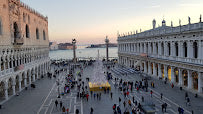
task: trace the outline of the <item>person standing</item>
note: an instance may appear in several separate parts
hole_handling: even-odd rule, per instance
[[[167,106],[167,103],[164,103],[164,108],[166,113]]]
[[[123,103],[123,104],[125,108],[126,103],[125,100]]]
[[[76,114],[79,114],[79,109],[76,109]]]
[[[150,93],[152,98],[153,91],[151,89]]]
[[[111,100],[112,98],[113,93],[111,91]]]
[[[58,104],[58,103],[57,99],[55,102],[56,108]]]
[[[121,101],[121,100],[120,96],[119,99],[119,105]]]
[[[62,108],[62,104],[63,104],[61,100],[60,102],[60,108]]]
[[[93,110],[94,111],[92,107],[91,108],[90,114],[93,114]]]
[[[163,94],[161,92],[161,99],[162,101]]]

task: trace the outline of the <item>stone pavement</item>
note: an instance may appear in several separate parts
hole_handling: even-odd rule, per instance
[[[194,112],[194,114],[201,114],[203,111],[203,98],[201,97],[195,98],[193,93],[189,92],[188,93],[189,96],[191,100],[191,106],[186,106],[185,96],[185,92],[187,91],[183,90],[182,91],[177,87],[171,88],[170,84],[164,84],[164,82],[155,78],[151,78],[153,79],[149,81],[149,90],[148,92],[142,91],[138,93],[137,91],[134,91],[131,93],[131,97],[132,95],[136,98],[140,100],[143,95],[147,102],[148,101],[155,103],[156,107],[156,111],[157,109],[158,113],[161,113],[161,104],[165,103],[166,102],[168,104],[167,113],[171,114],[172,113],[176,114],[179,106],[183,107],[185,111],[183,112],[190,114],[191,114],[192,109]],[[142,75],[138,74],[130,74],[126,76],[114,74],[114,77],[122,78],[122,79],[135,82],[136,80],[139,81],[143,78]],[[155,84],[155,88],[150,87],[151,82],[152,80]],[[151,99],[150,94],[150,90],[154,91],[153,92],[153,96]],[[160,99],[160,93],[163,93],[163,100]]]
[[[62,101],[65,108],[69,108],[69,114],[75,114],[75,109],[79,109],[80,114],[89,114],[91,106],[94,110],[94,114],[112,114],[113,112],[112,108],[113,104],[119,104],[119,100],[118,102],[119,96],[122,100],[120,106],[122,112],[129,109],[133,108],[129,106],[125,107],[123,105],[123,100],[127,100],[114,84],[116,83],[114,79],[109,82],[111,85],[111,92],[113,92],[113,99],[110,98],[110,94],[106,94],[102,91],[103,92],[97,92],[102,94],[101,100],[97,100],[97,99],[90,95],[89,100],[77,98],[77,91],[74,87],[69,94],[66,94],[60,98],[57,98],[58,92],[58,87],[55,81],[59,79],[60,84],[59,88],[61,92],[65,83],[65,79],[64,79],[68,72],[64,72],[56,79],[50,79],[46,78],[39,80],[35,82],[36,88],[34,89],[28,88],[28,90],[24,90],[20,94],[20,96],[16,96],[4,104],[4,108],[0,110],[0,114],[63,114],[59,106],[57,108],[54,104],[55,100]],[[149,92],[142,91],[138,92],[134,89],[130,94],[129,99],[132,99],[133,95],[137,101],[141,102],[141,97],[144,96],[146,102],[155,104],[157,113],[158,114],[162,113],[161,108],[161,104],[166,102],[168,105],[167,110],[165,114],[177,114],[177,107],[180,106],[185,109],[185,114],[191,114],[191,110],[194,110],[194,114],[201,114],[203,111],[203,97],[194,98],[194,94],[189,92],[188,93],[191,100],[191,106],[186,106],[184,98],[185,92],[184,90],[180,91],[178,87],[171,88],[169,84],[165,84],[161,81],[154,78],[152,79],[155,83],[155,88],[148,88],[154,91],[152,99]],[[135,80],[141,80],[143,77],[138,74],[132,74],[125,76],[117,74],[113,74],[113,76],[121,79],[135,82]],[[87,66],[83,71],[82,79],[85,83],[85,85],[89,85],[85,78],[89,77],[91,81],[91,79],[93,66]],[[163,100],[160,99],[160,93],[163,93]],[[76,73],[77,71],[80,69],[76,69]],[[149,83],[150,85],[150,80]]]

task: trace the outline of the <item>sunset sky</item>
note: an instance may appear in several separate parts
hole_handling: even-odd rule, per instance
[[[152,20],[156,18],[157,24],[161,25],[163,18],[166,20],[166,24],[170,25],[171,21],[173,21],[173,25],[177,26],[180,18],[182,24],[188,24],[188,16],[190,16],[192,24],[193,23],[199,22],[199,18],[201,13],[203,16],[203,0],[20,0],[49,18],[49,37],[50,41],[65,42],[71,42],[71,38],[76,38],[79,44],[104,43],[105,36],[107,35],[112,43],[116,43],[117,37],[117,32],[121,33],[125,33],[142,29],[142,31],[147,30],[152,28]]]

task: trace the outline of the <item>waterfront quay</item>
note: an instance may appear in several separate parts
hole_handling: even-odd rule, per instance
[[[132,109],[137,109],[139,103],[143,106],[146,104],[154,104],[155,113],[158,114],[164,113],[167,114],[177,114],[179,107],[183,109],[185,114],[192,114],[192,110],[194,114],[201,114],[203,107],[203,99],[201,95],[195,98],[195,93],[189,92],[183,88],[183,91],[176,85],[172,88],[170,83],[159,80],[155,78],[148,78],[148,92],[144,89],[140,88],[138,92],[134,85],[136,81],[142,81],[142,79],[147,79],[145,74],[135,70],[115,64],[110,67],[107,72],[111,73],[109,83],[111,86],[111,91],[106,91],[90,92],[88,86],[88,81],[87,79],[91,80],[94,66],[91,64],[85,64],[82,62],[75,65],[71,64],[67,66],[61,65],[51,65],[51,70],[53,74],[53,77],[45,77],[35,82],[36,88],[32,88],[29,86],[27,90],[23,90],[18,96],[14,96],[9,100],[2,105],[2,109],[0,109],[0,114],[63,114],[62,107],[64,107],[67,114],[67,108],[69,114],[76,114],[78,108],[79,114],[89,114],[91,111],[91,107],[93,110],[93,114],[114,114],[113,105],[115,104],[120,107],[121,113],[128,112],[132,112]],[[120,91],[120,87],[125,87],[120,83],[122,78],[122,82],[133,82],[132,91],[129,87],[129,94],[125,98],[124,92],[125,90]],[[84,92],[89,94],[88,101],[86,96],[82,97],[78,96],[78,92],[82,91],[82,87],[84,87]],[[70,87],[68,93],[63,94],[65,85],[74,85],[74,87]],[[185,95],[186,91],[190,99],[190,103],[191,104],[187,105],[187,100],[185,100]],[[166,113],[165,110],[162,113],[162,104],[167,103]],[[70,82],[66,81],[68,76],[72,71],[72,75],[73,74],[69,81]],[[58,106],[56,107],[55,103],[56,99],[58,102]],[[152,81],[154,83],[154,87],[150,86]],[[75,85],[70,80],[77,82]],[[79,90],[77,85],[81,85],[81,87]],[[62,102],[62,106],[60,109],[60,102]],[[122,100],[119,104],[119,97]],[[131,105],[128,104],[129,100],[131,101]],[[102,95],[97,97],[97,93]],[[141,109],[140,114],[144,113]],[[151,97],[151,89],[153,93]],[[161,98],[161,93],[163,94],[162,99]],[[105,65],[104,68],[108,68]],[[112,92],[112,98],[110,97]],[[133,96],[134,98],[134,104],[133,101]],[[94,94],[96,95],[94,98]],[[143,101],[142,96],[144,99]]]

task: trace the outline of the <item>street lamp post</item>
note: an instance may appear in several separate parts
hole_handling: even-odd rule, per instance
[[[106,60],[108,64],[109,57],[108,52],[109,40],[107,35],[105,40],[106,46]]]
[[[76,39],[72,39],[73,49],[73,59],[74,65],[76,62],[76,46],[75,48],[76,44]]]

